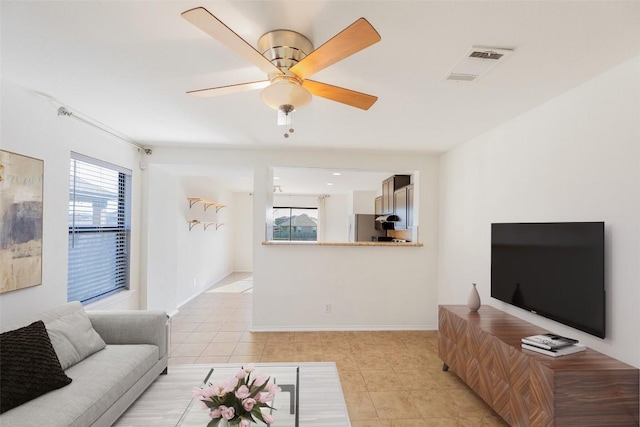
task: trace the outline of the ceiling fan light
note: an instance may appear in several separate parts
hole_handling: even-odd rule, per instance
[[[277,110],[283,105],[291,105],[296,109],[303,107],[311,102],[312,96],[309,91],[300,86],[298,83],[287,79],[274,82],[269,86],[263,89],[261,93],[261,98],[264,103],[271,108]]]

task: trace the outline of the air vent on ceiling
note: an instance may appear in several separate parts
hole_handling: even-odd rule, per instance
[[[468,56],[474,58],[478,58],[492,60],[497,60],[501,59],[504,55],[493,51],[479,51],[475,50]]]
[[[465,74],[459,73],[455,73],[451,72],[447,77],[447,80],[464,81],[472,81],[476,79],[478,77],[475,75]]]
[[[445,80],[460,81],[474,81],[479,77],[485,74],[498,63],[503,61],[509,54],[513,52],[513,49],[478,46],[473,46],[445,77]]]

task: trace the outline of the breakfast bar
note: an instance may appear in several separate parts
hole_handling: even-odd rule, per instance
[[[423,243],[405,242],[378,242],[372,241],[368,242],[328,242],[306,241],[263,241],[261,245],[270,246],[365,246],[369,247],[374,246],[383,246],[387,247],[391,246],[408,247],[422,247]]]

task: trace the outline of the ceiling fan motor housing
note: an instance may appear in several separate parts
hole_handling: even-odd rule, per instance
[[[289,77],[297,77],[292,73],[288,70],[314,50],[312,43],[303,35],[294,31],[288,30],[275,30],[267,33],[260,37],[257,44],[258,51]],[[270,79],[276,75],[269,75]]]

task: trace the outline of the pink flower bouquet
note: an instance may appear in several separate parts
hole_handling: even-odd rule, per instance
[[[274,424],[273,416],[262,412],[263,407],[269,410],[273,409],[269,404],[281,389],[268,377],[254,373],[254,364],[249,364],[239,370],[236,376],[220,382],[215,382],[204,387],[194,389],[192,394],[201,401],[204,409],[208,409],[212,419],[206,427],[216,427],[224,418],[231,426],[248,427],[253,423],[260,421],[268,425]]]

